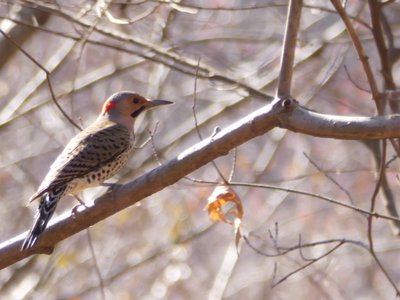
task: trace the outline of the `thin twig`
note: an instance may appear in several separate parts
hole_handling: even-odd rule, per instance
[[[181,54],[174,53],[168,49],[163,49],[138,38],[123,33],[110,30],[111,29],[100,25],[94,28],[94,31],[104,36],[114,39],[115,41],[119,41],[133,45],[140,49],[139,51],[125,49],[124,51],[130,52],[140,57],[163,64],[184,74],[195,76],[196,64],[192,59],[183,58]],[[202,66],[198,68],[198,77],[219,81],[223,83],[234,84],[239,88],[246,90],[249,94],[260,97],[267,100],[271,100],[273,98],[259,90],[237,81],[224,75],[219,75],[217,71],[208,66],[206,67]],[[91,28],[92,24],[84,20],[78,18],[54,7],[51,3],[36,2],[31,4],[29,7],[33,6],[37,9],[56,15],[78,25],[87,28]],[[123,49],[123,47],[112,46],[115,48],[119,48]],[[94,40],[92,44],[97,44]]]
[[[203,138],[199,128],[198,123],[196,111],[197,99],[197,85],[198,73],[200,65],[201,58],[199,58],[196,70],[194,84],[193,103],[192,107],[192,111],[194,119],[195,127],[197,134],[200,140],[203,140]],[[228,184],[228,182],[225,178],[221,171],[219,169],[214,160],[211,162],[216,170],[218,174],[221,178],[223,180],[224,184]],[[213,135],[217,133],[216,131]]]
[[[321,172],[326,177],[330,180],[341,190],[347,195],[352,205],[355,205],[354,201],[349,191],[347,190],[338,182],[331,176],[327,173],[321,168],[312,160],[310,156],[308,156],[304,151],[303,154],[317,170]]]
[[[380,190],[382,194],[382,202],[388,215],[399,218],[398,211],[396,205],[396,197],[393,191],[390,186],[385,169],[385,172],[381,180],[380,186]],[[375,167],[378,171],[376,172],[379,173],[379,167],[381,162],[382,162],[381,157],[382,156],[380,146],[378,142],[370,141],[364,141],[364,143],[369,149],[371,151],[374,162]],[[392,230],[393,234],[399,236],[400,234],[400,222],[395,221],[391,221],[390,223]],[[385,165],[386,170],[388,162],[386,158]]]
[[[200,140],[203,140],[203,138],[199,128],[198,123],[196,111],[197,99],[197,88],[198,72],[200,64],[201,58],[199,58],[195,74],[194,83],[193,101],[192,108],[192,112],[194,120],[195,126],[196,131],[198,136]]]
[[[160,166],[162,165],[162,163],[159,157],[154,141],[154,135],[156,132],[158,128],[158,126],[160,122],[158,121],[157,121],[154,127],[153,131],[152,132],[149,128],[148,130],[150,137],[149,137],[151,144],[152,149],[153,151],[153,155],[155,159]]]
[[[352,41],[354,47],[357,53],[365,72],[367,79],[369,83],[373,99],[375,102],[379,116],[382,113],[383,109],[380,102],[381,98],[374,76],[371,68],[368,61],[368,58],[365,53],[361,43],[350,20],[341,4],[339,0],[331,0],[331,2],[335,8],[342,20]]]
[[[381,214],[360,208],[353,205],[342,202],[329,197],[301,190],[296,189],[286,188],[278,186],[256,183],[232,182],[228,183],[232,186],[238,186],[256,188],[262,188],[283,191],[290,193],[293,193],[308,196],[326,201],[330,203],[354,210],[355,211],[360,212],[367,215],[370,215],[375,218],[379,218],[394,221],[400,222],[400,218],[398,218]],[[192,180],[198,183],[213,184],[218,184],[218,182],[197,180],[194,179]]]
[[[301,271],[320,260],[326,257],[332,253],[345,243],[343,242],[339,242],[336,246],[322,255],[314,259],[310,262],[304,265],[289,273],[276,282],[275,281],[272,285],[272,287],[275,287],[283,282],[293,275]]]
[[[369,94],[371,94],[371,91],[367,89],[362,87],[352,78],[350,73],[346,65],[344,64],[343,66],[347,76],[349,80],[355,87],[361,91],[365,92]]]
[[[372,256],[379,267],[384,274],[387,279],[396,291],[396,296],[400,296],[400,290],[398,289],[396,284],[380,261],[376,254],[374,247],[374,243],[372,229],[372,225],[373,219],[372,215],[369,215],[367,221],[368,219],[368,228],[367,232],[369,244],[369,249]],[[385,168],[387,143],[385,139],[382,142],[382,149],[381,160],[379,166],[379,170],[378,179],[375,186],[371,199],[370,211],[372,214],[375,210],[376,199],[380,189],[383,178],[385,175]]]
[[[228,179],[228,182],[232,181],[236,168],[237,158],[237,148],[234,148],[233,153],[233,158],[231,171]]]
[[[92,240],[92,237],[90,232],[90,228],[87,228],[86,231],[87,238],[89,246],[96,272],[97,275],[99,280],[101,293],[102,300],[106,300],[105,291],[105,287],[104,282],[98,263],[97,259]],[[83,207],[88,208],[88,207],[85,203],[79,196],[75,195],[74,196]],[[75,209],[74,207],[73,210]]]
[[[82,55],[89,38],[89,36],[88,32],[91,28],[82,34],[73,24],[73,26],[80,36],[79,42],[77,39],[74,48],[77,48],[82,42],[82,45],[77,56],[76,67],[74,70],[74,74],[72,82],[72,90],[76,90],[76,87],[79,76],[79,71],[81,64]],[[92,9],[93,5],[90,4],[85,7],[81,8],[78,15],[81,18],[85,17]],[[73,114],[74,110],[74,101],[71,101],[71,111]],[[74,94],[72,94],[71,96],[72,100],[74,98]],[[98,18],[96,18],[95,22],[96,22]]]
[[[59,104],[57,100],[56,99],[55,95],[50,78],[50,72],[49,72],[35,59],[19,45],[6,33],[2,30],[0,28],[0,33],[16,47],[36,65],[45,72],[46,76],[46,78],[53,101],[57,107],[64,116],[71,124],[77,128],[77,129],[82,130],[82,128],[71,119],[65,112]]]
[[[360,241],[347,239],[333,239],[323,240],[315,242],[307,243],[302,244],[301,241],[294,246],[286,247],[279,246],[274,243],[274,248],[278,253],[268,253],[259,249],[250,242],[249,237],[243,236],[246,243],[252,250],[261,255],[267,257],[278,257],[283,256],[289,253],[300,249],[309,248],[334,243],[346,243],[355,245],[364,249],[368,251],[368,246]]]
[[[105,287],[103,278],[99,267],[95,252],[93,245],[93,244],[91,235],[89,227],[86,230],[89,247],[92,254],[93,261],[97,275],[99,280],[101,293],[101,298],[104,300],[106,299],[105,291]]]

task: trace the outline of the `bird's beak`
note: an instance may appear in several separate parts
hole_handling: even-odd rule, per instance
[[[164,100],[147,100],[147,102],[138,109],[136,111],[132,112],[131,117],[134,118],[138,117],[139,114],[144,111],[150,110],[155,107],[157,107],[163,105],[172,104],[175,102]]]
[[[165,100],[149,100],[147,106],[147,108],[151,108],[162,105],[174,104],[174,102]]]

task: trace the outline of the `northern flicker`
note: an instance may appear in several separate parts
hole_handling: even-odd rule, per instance
[[[158,106],[174,103],[166,100],[148,100],[136,93],[128,91],[123,91],[116,93],[107,99],[97,120],[74,137],[68,144],[51,166],[49,171],[37,191],[31,198],[29,202],[40,199],[38,210],[32,227],[24,241],[21,249],[25,250],[31,247],[36,243],[46,227],[55,210],[60,199],[67,194],[75,195],[86,188],[98,185],[114,175],[127,163],[129,155],[133,148],[134,137],[133,126],[138,115],[144,111]]]

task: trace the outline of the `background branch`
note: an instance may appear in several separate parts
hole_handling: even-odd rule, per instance
[[[282,51],[281,64],[277,90],[276,95],[279,99],[290,96],[292,76],[294,63],[297,38],[298,31],[300,27],[300,21],[302,5],[303,0],[293,0],[289,2],[288,13],[286,20],[287,20],[284,37]]]

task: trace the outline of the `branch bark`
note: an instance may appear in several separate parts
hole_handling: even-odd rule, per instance
[[[289,2],[288,13],[286,20],[286,25],[280,65],[280,71],[277,90],[276,94],[277,98],[282,98],[291,96],[291,84],[293,72],[293,68],[295,57],[295,52],[297,41],[297,36],[300,22],[302,5],[303,0],[293,0]]]
[[[20,248],[26,232],[0,244],[0,270],[33,254],[50,254],[57,243],[97,223],[152,194],[170,185],[220,156],[226,155],[229,151],[238,146],[277,127],[287,128],[293,131],[320,137],[344,139],[377,139],[398,137],[400,132],[400,115],[368,117],[352,117],[320,114],[301,107],[295,100],[289,98],[276,101],[261,108],[238,121],[225,129],[182,152],[179,156],[115,190],[101,196],[94,201],[92,206],[86,208],[80,207],[74,214],[68,212],[53,220],[37,245],[31,249],[21,252]]]

